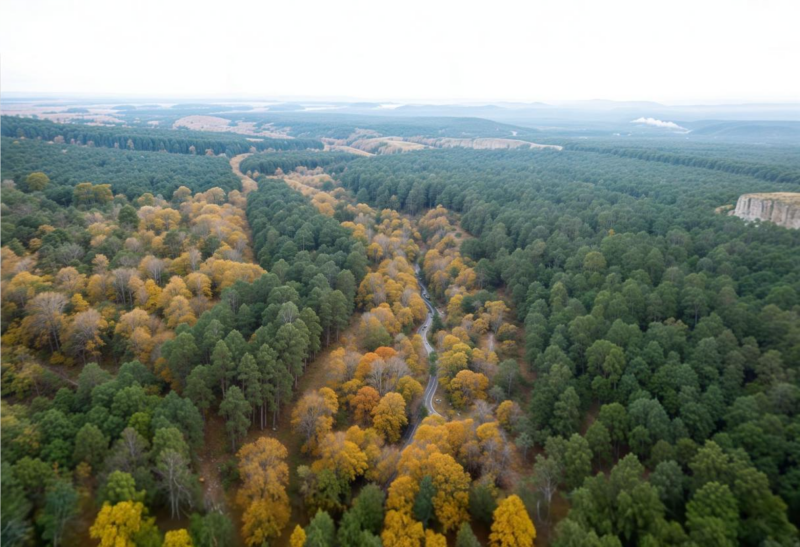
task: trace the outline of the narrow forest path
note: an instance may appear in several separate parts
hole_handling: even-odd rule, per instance
[[[252,154],[250,152],[232,157],[229,162],[233,173],[241,180],[242,186],[242,191],[245,195],[258,188],[258,183],[253,178],[242,172],[240,167],[242,162]],[[291,188],[299,192],[307,197],[312,197],[322,190],[308,185],[297,179],[292,177],[292,173],[287,173],[281,176],[267,175],[268,178],[278,179],[282,180]]]
[[[198,459],[198,468],[204,492],[204,503],[206,511],[218,511],[231,518],[221,475],[221,466],[230,456],[228,450],[228,441],[226,436],[224,420],[214,413],[209,412],[205,419],[204,430],[204,451]]]
[[[240,168],[241,162],[252,154],[250,152],[232,157],[229,162],[233,173],[241,180],[242,186],[242,191],[245,195],[254,190],[259,186],[255,180],[242,172]]]

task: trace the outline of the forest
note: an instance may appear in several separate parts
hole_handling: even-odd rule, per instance
[[[725,159],[676,154],[659,150],[635,148],[623,148],[570,144],[568,148],[578,150],[616,155],[618,156],[665,163],[676,165],[683,165],[750,176],[771,182],[800,184],[800,171],[796,169],[783,169],[762,164]]]
[[[270,126],[288,129],[289,135],[306,139],[327,138],[342,139],[358,132],[373,132],[379,135],[409,137],[415,136],[468,138],[473,137],[510,137],[524,138],[520,135],[538,135],[539,131],[480,118],[440,117],[420,117],[388,118],[353,114],[343,115],[319,113],[269,112],[267,113],[220,113],[220,117],[248,122],[254,122],[262,126]]]
[[[472,260],[484,291],[504,289],[524,326],[525,362],[536,375],[515,432],[525,445],[544,448],[536,457],[531,480],[519,489],[531,512],[548,523],[554,493],[562,489],[571,503],[570,513],[556,527],[554,545],[671,544],[793,544],[797,532],[789,517],[800,515],[797,449],[800,274],[800,234],[764,224],[755,229],[735,219],[708,214],[712,207],[748,190],[776,187],[746,176],[724,176],[708,170],[593,153],[576,152],[492,152],[436,151],[352,162],[341,180],[361,200],[413,213],[440,204],[462,213],[461,228],[477,237],[463,242],[461,252]],[[789,179],[777,187],[798,191]],[[464,298],[456,309],[470,311]],[[636,504],[636,517],[630,516],[630,503]]]
[[[216,547],[225,545],[313,547],[754,546],[796,546],[800,534],[800,231],[715,213],[745,192],[800,192],[797,163],[789,147],[739,150],[737,145],[564,139],[565,150],[422,150],[372,157],[322,150],[321,138],[346,138],[363,130],[410,136],[511,136],[512,126],[471,118],[340,118],[322,114],[234,113],[229,116],[290,128],[286,146],[257,146],[236,135],[69,124],[3,118],[2,161],[2,545]],[[250,154],[238,164],[218,154]]]
[[[208,156],[189,156],[159,152],[136,151],[89,147],[66,144],[51,144],[44,141],[2,137],[2,180],[14,180],[21,188],[25,187],[27,176],[32,172],[43,172],[51,182],[44,190],[45,197],[62,206],[69,206],[72,202],[73,188],[81,183],[110,184],[114,195],[123,195],[131,201],[146,193],[170,197],[181,186],[186,186],[194,192],[201,192],[216,187],[228,190],[240,187],[240,182],[231,171],[227,158]]]
[[[232,156],[252,151],[322,149],[322,143],[316,140],[300,139],[246,138],[242,136],[220,133],[211,133],[198,131],[154,129],[71,124],[58,124],[50,121],[12,116],[2,116],[2,136],[16,138],[37,139],[59,143],[86,145],[107,148],[187,154],[224,155]]]

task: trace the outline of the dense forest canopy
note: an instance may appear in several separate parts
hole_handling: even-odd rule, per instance
[[[800,517],[800,232],[763,222],[748,223],[719,212],[746,192],[800,192],[796,148],[661,139],[557,137],[564,150],[396,149],[392,155],[362,156],[323,148],[321,140],[380,135],[541,140],[537,131],[477,118],[359,116],[188,105],[119,105],[115,110],[128,121],[207,112],[300,138],[251,140],[239,135],[143,127],[99,126],[2,117],[2,544],[12,546],[48,545],[372,547],[683,546],[797,546]],[[92,105],[75,104],[69,114],[83,115]]]
[[[358,130],[371,131],[384,136],[412,137],[416,136],[469,138],[474,137],[503,137],[507,138],[537,135],[539,131],[479,118],[433,117],[386,118],[381,116],[347,115],[331,113],[295,113],[268,112],[264,113],[250,113],[220,114],[225,118],[284,128],[292,135],[299,138],[345,138]]]
[[[322,142],[310,139],[276,139],[263,137],[251,138],[223,133],[214,133],[184,130],[168,130],[147,128],[109,127],[92,125],[58,124],[50,121],[12,116],[2,116],[2,136],[18,138],[39,139],[64,143],[142,151],[162,151],[175,154],[236,155],[253,151],[323,149]]]
[[[744,191],[800,190],[790,177],[766,183],[763,172],[788,172],[776,166],[743,170],[756,176],[733,175],[677,162],[649,161],[645,157],[587,152],[588,146],[577,145],[564,151],[519,152],[429,151],[352,162],[341,179],[362,201],[413,213],[439,204],[462,213],[461,227],[477,237],[464,242],[460,251],[477,263],[485,288],[504,288],[525,325],[525,358],[537,376],[527,405],[529,414],[519,433],[545,447],[546,457],[536,463],[534,478],[553,464],[561,467],[574,509],[557,534],[557,543],[566,545],[588,536],[657,537],[653,513],[641,528],[626,529],[598,512],[598,501],[612,490],[603,478],[582,480],[605,453],[597,443],[610,432],[616,462],[621,444],[633,453],[620,462],[640,477],[644,469],[677,475],[665,480],[695,481],[671,495],[659,488],[660,474],[642,485],[672,506],[671,519],[688,512],[686,525],[693,538],[711,532],[692,519],[692,509],[705,489],[724,489],[742,523],[729,533],[739,542],[752,545],[780,533],[784,543],[796,533],[788,523],[757,533],[764,509],[748,506],[748,496],[728,479],[703,478],[694,459],[716,450],[732,467],[753,466],[789,506],[789,514],[798,514],[798,474],[794,450],[798,441],[798,364],[800,360],[800,232],[763,224],[756,227],[712,212],[717,204],[731,203]],[[570,480],[572,443],[590,457],[586,469]],[[598,425],[585,431],[585,415],[600,410]],[[754,413],[745,419],[736,412],[750,404]],[[773,510],[783,514],[782,501],[775,497]],[[791,404],[783,406],[780,394],[790,394]],[[765,421],[772,421],[778,430],[764,430]],[[528,507],[536,506],[535,486]],[[689,449],[693,455],[684,460],[681,451]]]
[[[788,169],[800,168],[800,158],[797,153],[797,145],[790,142],[779,144],[752,143],[748,144],[710,140],[695,140],[658,138],[640,139],[629,137],[617,137],[613,138],[582,139],[584,145],[606,148],[621,148],[647,151],[652,150],[683,156],[689,155],[720,160],[731,160],[756,163],[768,166],[782,166]],[[573,143],[575,149],[579,147],[580,142],[564,139],[563,144]]]
[[[14,181],[24,188],[26,175],[36,171],[44,172],[53,183],[45,189],[45,195],[62,205],[70,205],[74,185],[81,183],[110,184],[114,193],[134,199],[145,193],[171,198],[174,191],[183,185],[196,192],[202,192],[216,186],[228,190],[240,187],[240,181],[231,171],[226,158],[210,156],[191,156],[155,152],[122,150],[50,143],[36,139],[17,139],[2,137],[2,179]]]
[[[772,182],[800,184],[800,169],[787,169],[785,165],[771,167],[762,163],[739,161],[729,158],[723,159],[666,152],[662,150],[635,148],[623,148],[611,146],[598,146],[579,144],[568,144],[567,149],[600,153],[638,159],[646,161],[652,161],[721,171],[729,173],[746,175]]]

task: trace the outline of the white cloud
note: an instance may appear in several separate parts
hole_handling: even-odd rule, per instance
[[[660,120],[650,117],[641,117],[631,122],[632,123],[648,125],[661,128],[670,129],[678,131],[684,131],[688,132],[688,129],[677,124],[673,122]]]

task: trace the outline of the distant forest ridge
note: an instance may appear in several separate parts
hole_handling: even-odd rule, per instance
[[[715,170],[734,174],[745,175],[771,182],[800,184],[800,170],[782,166],[773,166],[731,159],[706,157],[667,152],[660,150],[641,148],[621,148],[605,145],[590,145],[575,143],[568,143],[565,147],[571,150],[607,154],[636,159]]]
[[[487,137],[523,139],[540,135],[539,130],[526,128],[476,117],[411,117],[403,118],[368,115],[360,115],[329,113],[288,113],[263,112],[259,113],[240,113],[218,114],[220,117],[288,129],[291,136],[342,139],[348,137],[358,130],[375,133],[382,136],[413,137],[417,136],[465,138]]]
[[[181,154],[205,154],[209,151],[215,155],[225,154],[231,156],[251,151],[282,150],[323,149],[323,145],[320,141],[311,139],[278,139],[262,137],[252,138],[222,133],[182,130],[173,130],[111,126],[92,126],[81,124],[60,124],[45,120],[7,116],[2,116],[2,136],[53,141],[62,138],[64,142],[86,145],[90,143],[98,147],[126,149],[146,151],[162,151]]]

